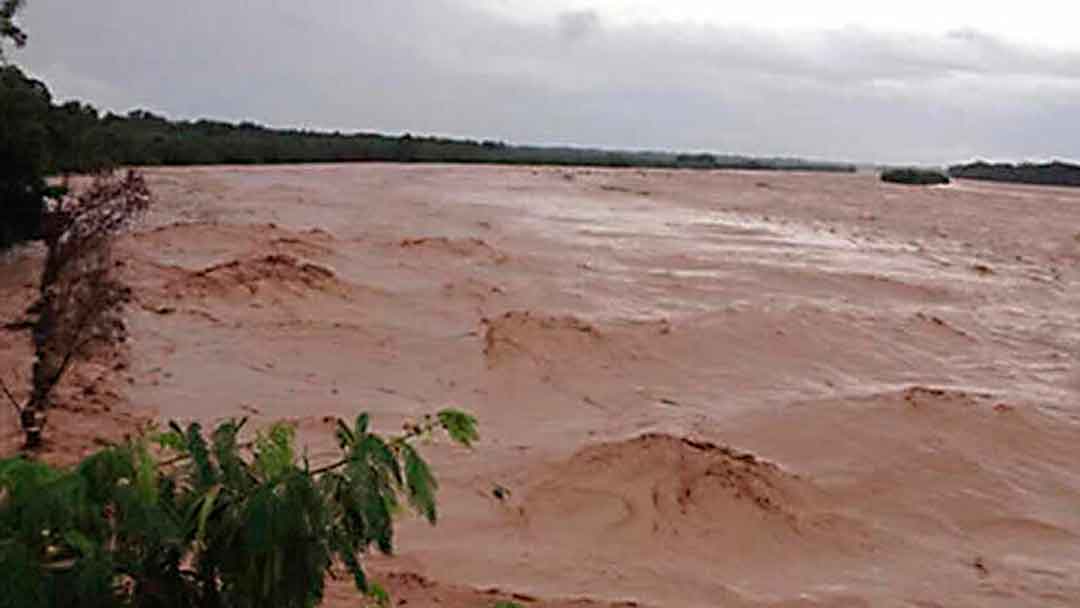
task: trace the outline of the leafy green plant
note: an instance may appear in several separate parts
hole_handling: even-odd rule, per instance
[[[339,420],[336,433],[341,458],[316,468],[297,452],[293,428],[279,423],[260,431],[252,442],[239,441],[245,420],[227,420],[207,435],[197,423],[129,441],[93,454],[69,470],[22,458],[0,460],[0,604],[2,608],[18,606],[180,608],[307,608],[322,601],[325,576],[347,571],[358,589],[377,603],[387,602],[386,592],[369,580],[362,561],[371,548],[388,554],[393,548],[393,516],[408,507],[433,524],[437,521],[436,479],[414,443],[440,430],[466,446],[477,439],[476,420],[465,413],[448,409],[409,427],[399,436],[386,437],[370,431],[368,415],[360,415],[351,425]]]

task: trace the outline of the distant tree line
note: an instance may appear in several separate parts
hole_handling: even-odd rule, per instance
[[[124,115],[100,112],[89,104],[72,101],[61,104],[52,103],[46,87],[10,66],[5,68],[5,88],[19,87],[37,98],[35,128],[43,133],[43,159],[50,173],[85,172],[103,165],[195,165],[378,161],[389,162],[441,162],[638,167],[781,169],[816,171],[855,171],[853,166],[832,163],[806,162],[795,159],[760,159],[646,152],[633,152],[561,147],[511,146],[502,142],[406,135],[391,136],[369,133],[350,134],[291,129],[273,129],[249,122],[231,123],[211,120],[173,121],[145,110],[136,110]]]
[[[993,164],[981,161],[955,166],[949,167],[949,175],[958,178],[1043,185],[1080,186],[1080,166],[1058,161],[1041,164],[1026,163],[1020,164],[997,163]]]

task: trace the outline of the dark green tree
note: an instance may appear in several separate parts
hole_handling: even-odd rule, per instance
[[[40,237],[44,198],[48,191],[44,177],[49,161],[47,143],[48,132],[47,125],[52,102],[50,92],[41,82],[28,78],[16,66],[0,65],[0,248],[5,248],[16,242]]]
[[[46,185],[43,177],[48,163],[45,126],[51,107],[51,96],[44,84],[26,77],[18,68],[8,65],[4,52],[5,43],[12,42],[17,48],[25,45],[27,38],[25,33],[15,22],[16,13],[25,5],[24,0],[4,0],[0,6],[0,250],[16,242],[36,238],[40,235],[43,208]]]

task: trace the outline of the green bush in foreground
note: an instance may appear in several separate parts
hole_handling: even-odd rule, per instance
[[[407,506],[434,524],[437,518],[435,477],[412,443],[440,429],[466,447],[477,438],[475,419],[461,411],[445,410],[411,427],[400,436],[386,438],[370,431],[366,413],[351,426],[338,421],[337,436],[341,459],[316,469],[296,453],[293,428],[283,424],[271,425],[247,445],[237,440],[245,421],[225,421],[207,437],[197,423],[104,449],[68,470],[21,458],[0,461],[0,603],[2,607],[304,608],[317,605],[323,597],[325,576],[340,566],[351,575],[357,588],[379,603],[387,602],[386,592],[368,580],[361,561],[371,546],[387,554],[393,548],[393,517]]]
[[[950,178],[942,172],[937,170],[932,170],[911,168],[885,169],[881,174],[881,180],[885,182],[912,185],[931,185],[946,184],[950,183]]]

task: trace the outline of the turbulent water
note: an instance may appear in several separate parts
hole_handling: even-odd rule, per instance
[[[630,601],[653,606],[1068,606],[1080,604],[1080,374],[1075,367],[1080,341],[1080,191],[966,182],[926,189],[882,184],[870,175],[557,169],[397,165],[152,170],[148,176],[160,200],[145,226],[122,241],[123,274],[135,291],[125,365],[88,361],[69,383],[56,432],[88,445],[94,435],[128,429],[148,416],[212,421],[225,416],[293,419],[317,459],[330,440],[328,417],[370,411],[381,429],[452,403],[480,418],[485,439],[469,452],[436,445],[427,448],[442,482],[442,517],[436,529],[405,521],[394,558],[374,561],[394,591],[412,605],[473,606],[515,593],[544,605]],[[5,263],[2,306],[10,313],[29,300],[36,257],[32,251]],[[26,356],[25,335],[0,333],[0,361],[18,367]],[[350,604],[346,587],[335,587],[331,603]]]

